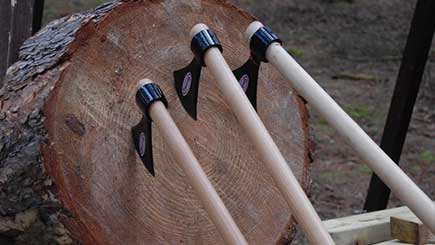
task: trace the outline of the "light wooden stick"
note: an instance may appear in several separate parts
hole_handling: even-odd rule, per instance
[[[291,210],[293,215],[304,230],[312,244],[335,244],[326,230],[305,193],[295,177],[281,153],[259,117],[227,64],[218,48],[210,48],[205,52],[204,61],[210,71],[216,79],[217,85],[223,94],[226,101],[230,106],[239,122],[254,145],[259,155],[274,179],[276,184],[283,195]],[[191,37],[203,30],[209,29],[205,24],[197,24],[191,29]]]
[[[152,103],[149,109],[149,113],[151,118],[158,128],[160,133],[165,140],[165,144],[169,146],[174,158],[184,171],[188,180],[193,187],[203,204],[205,209],[212,220],[223,237],[227,244],[247,244],[247,242],[220,198],[205,174],[195,156],[176,125],[163,103],[159,101]],[[139,82],[140,86],[151,82],[150,80],[144,79]]]
[[[435,234],[435,206],[429,198],[380,148],[340,107],[291,56],[288,53],[280,44],[276,42],[270,45],[266,53],[267,60],[286,78],[290,81],[294,89],[306,99],[339,133],[343,137],[347,140],[356,152],[391,189],[395,195],[399,197]],[[250,24],[246,32],[246,36],[248,41],[256,31],[264,25],[257,21]]]

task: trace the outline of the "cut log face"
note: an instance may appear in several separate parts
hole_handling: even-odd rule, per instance
[[[291,241],[294,223],[287,205],[239,124],[217,88],[214,79],[205,67],[201,77],[197,121],[192,120],[183,108],[176,94],[173,82],[173,71],[181,68],[191,60],[189,29],[197,23],[206,23],[218,36],[224,48],[224,56],[232,68],[241,65],[250,53],[242,34],[254,17],[222,1],[203,0],[199,1],[130,1],[111,3],[96,11],[72,16],[52,24],[23,46],[22,59],[9,70],[1,99],[4,122],[15,125],[13,130],[18,130],[21,118],[26,118],[36,109],[42,109],[45,119],[44,130],[31,131],[45,139],[36,141],[42,150],[42,162],[56,185],[61,202],[71,215],[61,219],[75,239],[87,243],[110,244],[222,244],[223,240],[204,210],[183,172],[171,156],[157,129],[153,128],[153,146],[156,177],[150,175],[135,152],[130,129],[138,123],[142,114],[135,103],[136,83],[143,78],[153,79],[162,88],[169,103],[169,111],[228,209],[248,241],[253,244],[268,244]],[[307,114],[303,101],[293,92],[289,84],[271,66],[264,64],[260,71],[258,93],[258,112],[304,189],[308,191],[310,184],[309,169],[310,165]],[[60,47],[54,48],[56,41],[40,42],[56,35],[65,35],[57,41]],[[31,63],[39,59],[37,55],[47,58],[38,64]],[[25,89],[12,89],[21,83]],[[39,50],[49,50],[51,45],[52,51],[44,53]],[[30,62],[30,68],[22,65]]]

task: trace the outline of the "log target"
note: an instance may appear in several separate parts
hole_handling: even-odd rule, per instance
[[[232,68],[236,68],[247,58],[249,51],[244,39],[244,30],[255,19],[247,13],[223,1],[125,1],[109,3],[91,12],[78,14],[55,21],[25,43],[21,51],[21,60],[9,69],[0,97],[3,120],[2,127],[17,133],[24,130],[34,136],[29,139],[16,138],[17,142],[37,144],[38,150],[27,155],[33,165],[43,164],[55,184],[60,200],[69,214],[61,219],[76,240],[89,244],[223,244],[223,240],[210,220],[182,171],[174,161],[157,130],[153,130],[154,158],[156,177],[150,175],[135,152],[130,130],[142,117],[134,101],[137,81],[147,77],[160,85],[169,103],[168,109],[207,175],[249,243],[258,244],[285,243],[291,241],[294,222],[286,203],[256,154],[252,146],[216,87],[214,79],[205,68],[202,73],[197,121],[192,120],[182,107],[174,89],[172,73],[191,60],[189,29],[197,23],[205,23],[216,32],[223,46],[223,55]],[[260,70],[257,105],[258,113],[304,189],[308,192],[310,185],[310,144],[307,125],[308,116],[304,103],[274,68],[265,63]],[[27,124],[34,114],[42,116],[36,127]]]

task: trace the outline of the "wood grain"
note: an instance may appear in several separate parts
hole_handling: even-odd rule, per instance
[[[412,212],[406,207],[400,207],[379,211],[366,213],[344,217],[322,221],[332,236],[337,245],[352,244],[373,244],[393,239],[391,236],[390,225],[390,216],[408,215]]]
[[[381,244],[380,242],[388,241],[402,236],[410,238],[409,236],[400,231],[403,224],[397,224],[402,220],[406,221],[405,226],[406,231],[410,231],[409,226],[420,226],[416,229],[422,229],[422,238],[426,238],[425,236],[431,234],[428,228],[423,226],[421,222],[411,211],[408,207],[404,206],[379,211],[371,212],[355,215],[333,219],[323,221],[328,231],[332,236],[337,245],[343,244]],[[404,242],[410,240],[402,240]]]
[[[5,85],[0,91],[1,109],[9,129],[17,133],[22,127],[20,123],[34,111],[42,111],[43,127],[38,130],[29,129],[29,133],[38,137],[20,141],[24,145],[30,141],[42,147],[42,161],[39,150],[32,154],[33,164],[43,163],[56,185],[60,199],[68,212],[60,218],[76,240],[91,244],[172,244],[177,243],[222,244],[223,240],[208,217],[199,200],[169,152],[157,129],[153,132],[156,177],[151,177],[135,153],[130,131],[140,118],[134,99],[136,81],[145,77],[152,79],[162,87],[169,102],[169,112],[194,152],[205,172],[250,244],[288,243],[292,237],[294,222],[286,203],[256,154],[254,149],[220,94],[210,73],[205,69],[202,75],[197,121],[193,121],[185,112],[177,98],[172,79],[172,72],[184,66],[191,58],[189,29],[198,22],[204,22],[217,33],[224,47],[224,56],[232,68],[237,67],[247,58],[249,51],[243,40],[243,31],[254,17],[222,1],[205,0],[201,1],[126,1],[107,4],[95,11],[64,18],[50,25],[24,44],[22,54],[23,60],[15,64],[8,73]],[[306,108],[300,98],[272,67],[264,64],[260,73],[258,113],[303,187],[308,192],[310,184],[310,163]],[[5,160],[12,161],[13,156],[7,156]]]
[[[395,217],[391,217],[391,236],[394,238],[404,242],[421,245],[426,244],[435,244],[435,237],[433,233],[416,217],[413,215],[403,217],[401,216]]]

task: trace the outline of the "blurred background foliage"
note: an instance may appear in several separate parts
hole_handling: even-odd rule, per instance
[[[78,12],[89,9],[95,8],[95,7],[108,1],[109,0],[45,0],[45,4],[43,21],[43,25],[45,25],[49,22],[55,19],[68,15],[72,13]]]

